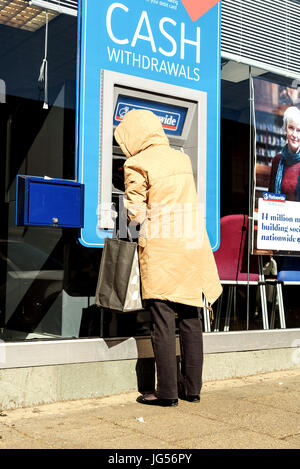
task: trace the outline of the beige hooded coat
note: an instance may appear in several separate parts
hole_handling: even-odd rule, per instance
[[[123,120],[115,130],[115,137],[127,159],[124,166],[125,186],[125,197],[124,204],[128,211],[128,218],[132,223],[141,225],[138,242],[142,289],[142,298],[166,300],[196,306],[203,306],[202,293],[211,304],[220,296],[222,290],[214,258],[201,214],[190,159],[187,155],[170,147],[168,139],[158,118],[151,111],[133,110],[126,114]]]

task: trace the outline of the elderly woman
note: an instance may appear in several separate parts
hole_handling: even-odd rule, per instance
[[[128,211],[129,220],[141,226],[138,242],[142,292],[142,296],[151,312],[153,325],[152,338],[157,374],[157,389],[138,397],[138,402],[143,404],[165,406],[176,406],[179,397],[191,402],[199,402],[202,379],[202,365],[203,359],[201,309],[203,305],[203,293],[210,304],[218,298],[222,291],[214,258],[204,224],[200,214],[192,167],[189,156],[182,152],[172,149],[158,117],[150,111],[142,110],[130,110],[115,130],[115,138],[127,158],[124,168],[126,196],[125,205]],[[183,384],[178,397],[175,323],[175,315],[178,315],[181,350]],[[194,229],[185,229],[191,219]],[[184,226],[180,225],[183,216],[185,220]]]
[[[300,201],[300,110],[296,107],[293,106],[286,109],[283,119],[283,126],[286,132],[287,143],[279,153],[274,158],[272,162],[271,174],[270,178],[269,191],[278,194],[285,194],[287,200],[294,201]]]

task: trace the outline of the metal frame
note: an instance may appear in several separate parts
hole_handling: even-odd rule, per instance
[[[225,319],[224,331],[229,331],[231,308],[233,299],[234,305],[233,311],[235,312],[236,305],[236,287],[239,285],[251,286],[249,285],[258,285],[260,289],[262,311],[263,327],[264,330],[274,329],[276,310],[276,297],[278,302],[279,320],[281,329],[286,329],[286,324],[282,288],[282,284],[287,285],[299,285],[299,282],[294,281],[284,282],[273,280],[266,280],[263,273],[262,256],[258,256],[259,268],[259,282],[249,281],[239,281],[235,282],[231,281],[222,281],[222,284],[230,287],[227,303]],[[271,314],[270,323],[269,323],[267,303],[266,292],[265,288],[266,284],[272,284],[276,287],[273,293]],[[216,318],[214,332],[219,331],[222,298],[218,300]],[[210,328],[204,329],[210,333]],[[209,327],[206,321],[205,323],[206,327]]]
[[[264,330],[270,329],[269,328],[267,309],[267,304],[266,299],[265,286],[264,282],[260,279],[257,283],[257,281],[221,281],[222,285],[229,285],[229,292],[227,302],[224,329],[224,333],[229,331],[231,311],[232,300],[234,304],[233,310],[235,315],[236,307],[236,287],[240,285],[245,286],[259,286],[260,290],[262,311],[263,327]],[[220,319],[221,311],[222,298],[220,298],[217,305],[216,321],[215,323],[214,332],[218,332],[219,330]]]

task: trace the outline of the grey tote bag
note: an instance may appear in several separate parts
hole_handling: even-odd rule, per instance
[[[137,243],[118,239],[119,238],[106,238],[102,255],[100,266],[95,298],[95,305],[102,307],[107,308],[121,312],[131,312],[143,309],[140,288],[140,275],[137,249],[138,249]]]

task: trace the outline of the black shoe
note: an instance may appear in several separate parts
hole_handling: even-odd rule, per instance
[[[151,399],[146,399],[146,397],[144,396],[137,396],[139,397],[135,400],[139,403],[149,405],[164,406],[162,407],[173,406],[177,406],[178,404],[178,399],[165,399],[161,398]]]
[[[180,394],[179,397],[180,399],[185,400],[189,402],[200,402],[200,395],[192,395]]]

